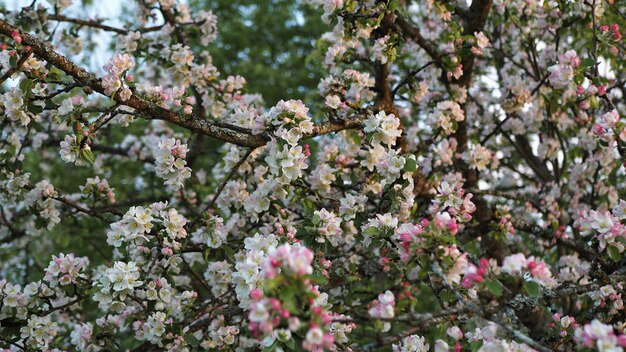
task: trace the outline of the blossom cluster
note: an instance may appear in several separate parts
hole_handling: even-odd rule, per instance
[[[396,305],[394,294],[390,291],[386,291],[378,296],[378,299],[373,302],[373,306],[368,311],[369,315],[374,318],[378,318],[389,319],[395,317],[395,303]]]
[[[575,330],[575,339],[581,347],[582,346],[600,351],[623,351],[623,347],[626,347],[626,334],[616,334],[612,326],[605,324],[595,318],[594,320],[589,323],[582,326]]]
[[[72,254],[66,255],[62,253],[58,256],[54,256],[50,262],[49,266],[45,270],[45,274],[43,281],[47,282],[52,287],[58,286],[56,285],[65,286],[72,284],[76,284],[79,278],[86,278],[84,274],[80,272],[83,271],[88,267],[89,261],[87,257],[77,258]]]
[[[552,86],[558,89],[568,87],[573,81],[575,73],[575,69],[580,65],[580,59],[574,50],[569,50],[558,57],[558,63],[548,68],[550,74],[549,79]]]
[[[600,250],[616,251],[621,254],[624,250],[626,241],[626,227],[620,221],[626,218],[624,211],[626,202],[621,201],[619,205],[614,208],[612,212],[607,210],[603,211],[590,210],[587,214],[583,213],[577,220],[577,226],[582,236],[590,236],[597,241]]]
[[[87,178],[86,182],[84,186],[80,186],[80,189],[83,193],[85,197],[93,197],[94,200],[102,200],[109,204],[115,204],[115,197],[114,188],[111,187],[106,179],[102,179],[98,176],[96,176],[92,178]]]
[[[187,165],[185,160],[188,150],[187,145],[182,143],[174,138],[162,138],[155,146],[154,144],[152,150],[155,160],[155,171],[157,176],[165,180],[165,185],[171,189],[178,189],[184,186],[184,181],[191,176],[191,170]]]
[[[115,55],[104,67],[104,68],[107,73],[102,79],[102,84],[105,94],[112,96],[116,95],[122,102],[130,99],[132,92],[130,88],[126,85],[126,81],[132,81],[132,75],[126,75],[131,68],[135,65],[133,58],[127,53]]]
[[[555,287],[557,284],[556,280],[552,277],[552,274],[548,266],[544,261],[534,257],[527,257],[521,253],[517,253],[504,258],[501,268],[502,272],[512,276],[521,276],[526,280],[532,280],[543,286],[550,287]]]
[[[621,31],[623,17],[615,1],[476,1],[470,6],[447,1],[427,1],[415,7],[401,1],[311,0],[329,29],[317,42],[302,30],[303,43],[317,43],[310,53],[299,47],[296,55],[309,58],[307,65],[320,61],[321,70],[306,73],[317,82],[298,82],[297,95],[266,106],[267,91],[251,92],[244,77],[217,71],[224,63],[211,55],[230,46],[223,42],[207,50],[218,34],[216,14],[181,0],[148,0],[129,3],[129,20],[105,25],[98,19],[78,18],[70,0],[53,0],[4,13],[0,23],[0,61],[3,89],[0,98],[0,288],[0,347],[11,350],[88,351],[151,349],[170,351],[215,350],[227,351],[272,350],[280,351],[391,350],[398,352],[580,350],[623,351],[626,346],[623,294],[626,201],[621,200],[626,156],[626,130],[622,121],[624,88]],[[79,65],[99,43],[99,31],[110,34],[115,52],[98,77],[85,74],[97,70]],[[294,28],[309,24],[308,10],[290,8]],[[251,7],[234,3],[242,16],[257,17],[261,2]],[[235,53],[238,61],[248,59],[247,53]],[[294,53],[279,53],[278,62]]]

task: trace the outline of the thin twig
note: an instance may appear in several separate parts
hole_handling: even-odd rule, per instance
[[[234,165],[229,174],[226,178],[218,187],[215,194],[212,199],[210,203],[199,213],[199,217],[190,224],[189,229],[193,228],[201,218],[203,213],[204,213],[214,206],[215,203],[222,192],[226,185],[232,178],[236,173],[240,166],[243,164],[253,151],[254,149],[250,148],[243,157],[241,157],[239,161]]]
[[[17,63],[15,67],[11,68],[0,77],[0,84],[1,84],[11,77],[12,75],[20,70],[24,64],[30,57],[32,53],[30,52],[26,54],[21,56]]]

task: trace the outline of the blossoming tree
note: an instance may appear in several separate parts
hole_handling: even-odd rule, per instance
[[[85,16],[68,0],[36,1],[16,11],[1,11],[0,78],[0,347],[8,351],[181,351],[204,350],[233,351],[623,351],[626,346],[626,316],[623,303],[626,232],[625,169],[626,164],[625,81],[620,25],[626,20],[626,6],[619,0],[538,1],[534,0],[412,1],[390,0],[309,0],[331,29],[317,41],[326,74],[318,86],[319,104],[291,100],[287,94],[274,106],[266,106],[259,95],[247,91],[245,78],[217,70],[206,47],[218,36],[217,16],[174,0],[141,0],[127,5],[133,18],[116,26]],[[96,42],[108,37],[115,48],[101,71],[91,66]]]

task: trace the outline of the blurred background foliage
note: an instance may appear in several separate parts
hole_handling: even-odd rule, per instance
[[[317,98],[312,92],[317,86],[322,76],[321,54],[315,51],[316,40],[330,28],[321,21],[322,8],[316,8],[302,1],[282,0],[190,0],[190,6],[196,10],[211,10],[218,16],[218,39],[207,48],[213,57],[213,63],[222,73],[223,79],[228,75],[241,75],[247,79],[247,92],[262,94],[267,106],[272,106],[281,99],[301,99],[306,102]],[[201,44],[196,40],[196,49]]]

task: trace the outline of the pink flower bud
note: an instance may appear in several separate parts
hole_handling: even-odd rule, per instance
[[[597,135],[603,135],[605,133],[605,129],[600,125],[599,124],[595,124],[592,129],[593,133]]]
[[[580,108],[584,110],[589,109],[590,105],[589,99],[588,101],[587,99],[580,102]]]
[[[325,346],[333,346],[334,348],[334,337],[332,334],[328,334],[328,333],[324,335],[323,340],[324,340],[323,342]]]
[[[281,307],[280,301],[278,299],[274,298],[270,300],[270,303],[273,309],[279,311]]]
[[[626,335],[624,334],[620,334],[617,338],[617,344],[622,347],[626,347]]]
[[[279,267],[280,267],[281,263],[280,261],[274,258],[271,258],[270,261],[271,266],[276,268]]]
[[[263,296],[263,292],[261,289],[257,288],[256,288],[251,291],[250,291],[249,295],[250,299],[255,300],[255,301],[261,299]]]
[[[327,324],[331,323],[333,319],[331,315],[325,312],[324,311],[321,315],[321,319],[323,323]]]

